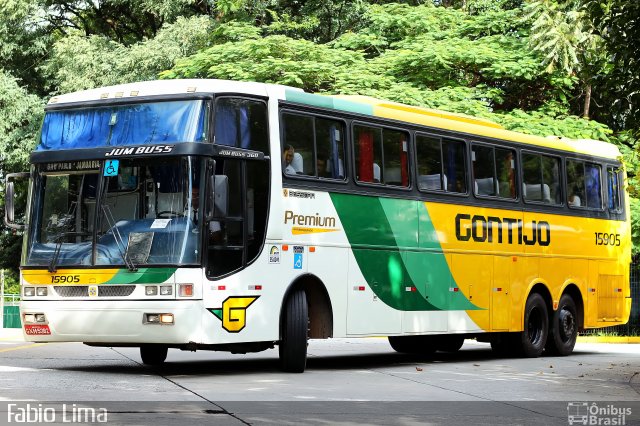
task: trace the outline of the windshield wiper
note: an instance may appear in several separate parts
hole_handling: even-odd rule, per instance
[[[104,215],[107,220],[108,224],[112,230],[115,241],[122,259],[130,272],[136,272],[138,269],[131,259],[126,250],[126,246],[117,226],[114,218],[109,206],[103,203],[102,208]]]
[[[57,272],[57,263],[60,253],[62,244],[65,238],[72,237],[80,237],[89,236],[92,234],[89,232],[82,232],[68,231],[70,232],[65,232],[60,235],[55,239],[56,245],[53,257],[49,265],[48,270],[51,273]]]

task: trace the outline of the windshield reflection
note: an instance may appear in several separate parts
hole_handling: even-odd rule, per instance
[[[202,169],[201,161],[190,157],[120,160],[116,173],[111,176],[101,177],[101,162],[91,162],[96,168],[87,168],[87,164],[72,163],[42,165],[36,181],[29,241],[25,265],[46,266],[52,271],[59,266],[94,265],[125,266],[132,270],[141,265],[171,265],[199,263],[200,234],[197,227],[201,221],[197,198]]]

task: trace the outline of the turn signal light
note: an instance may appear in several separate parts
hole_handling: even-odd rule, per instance
[[[174,325],[174,315],[169,313],[145,313],[143,319],[143,324],[153,324],[170,325]]]
[[[160,322],[163,324],[173,324],[174,322],[174,318],[173,314],[161,314],[160,317]]]
[[[178,295],[181,297],[192,297],[193,295],[193,284],[179,284],[179,291]]]

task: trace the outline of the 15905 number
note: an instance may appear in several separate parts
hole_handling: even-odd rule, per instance
[[[51,282],[55,284],[60,283],[79,283],[80,279],[79,280],[79,275],[54,275],[52,276],[51,277]]]
[[[597,231],[595,234],[595,245],[603,245],[620,246],[621,243],[620,238],[620,234],[599,233]]]

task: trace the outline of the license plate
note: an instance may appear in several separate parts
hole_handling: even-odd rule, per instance
[[[26,335],[50,335],[51,333],[50,329],[48,325],[25,325],[24,327]]]

